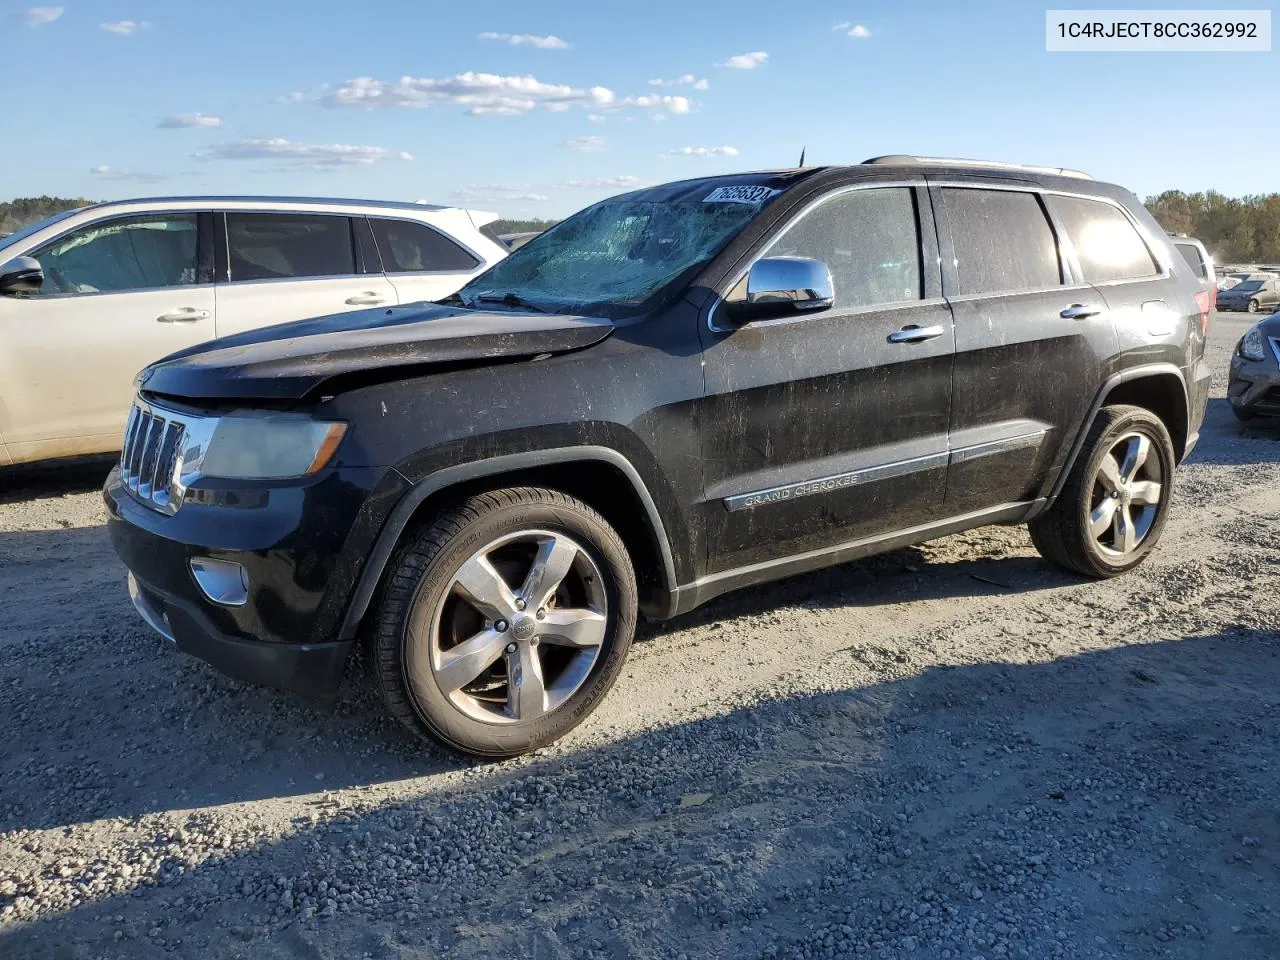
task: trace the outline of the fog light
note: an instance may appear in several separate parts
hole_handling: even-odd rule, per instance
[[[242,606],[247,602],[249,578],[242,565],[236,562],[209,558],[191,558],[190,568],[199,587],[209,600],[220,605],[231,606]]]

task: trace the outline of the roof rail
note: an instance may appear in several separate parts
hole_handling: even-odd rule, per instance
[[[1021,171],[1083,179],[1093,179],[1089,174],[1073,169],[993,161],[953,158],[925,157],[899,154],[875,157],[865,160],[863,164],[912,165],[940,165],[960,167],[990,168]]]

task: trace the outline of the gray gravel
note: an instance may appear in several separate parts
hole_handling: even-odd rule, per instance
[[[730,597],[671,624],[644,626],[623,679],[598,714],[559,746],[500,765],[471,762],[412,742],[381,715],[356,676],[335,714],[230,681],[169,649],[136,621],[102,525],[101,461],[0,476],[0,957],[424,958],[437,956],[1030,958],[1280,956],[1280,633],[1280,430],[1236,425],[1218,383],[1201,448],[1180,475],[1177,509],[1158,554],[1138,572],[1108,583],[1081,582],[1038,561],[1022,528],[990,528]],[[1212,351],[1217,371],[1245,323],[1220,320]]]

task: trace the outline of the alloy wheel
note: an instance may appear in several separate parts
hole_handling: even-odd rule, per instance
[[[1159,514],[1164,496],[1164,479],[1158,455],[1153,455],[1152,440],[1143,433],[1129,432],[1120,437],[1101,459],[1094,480],[1088,521],[1090,533],[1102,553],[1112,558],[1125,558],[1139,548],[1150,532]]]
[[[608,630],[608,598],[599,568],[587,550],[564,533],[533,529],[509,534],[484,545],[459,566],[425,628],[426,636],[413,628],[408,652],[410,676],[420,675],[413,662],[426,658],[433,680],[455,708],[474,720],[498,725],[533,721],[563,705],[584,685],[601,654]]]

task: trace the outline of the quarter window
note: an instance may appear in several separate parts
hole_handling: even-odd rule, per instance
[[[959,293],[965,296],[1051,287],[1061,284],[1062,276],[1056,239],[1038,197],[1032,192],[955,188],[943,188],[943,199],[950,225],[957,264]]]
[[[230,275],[230,281],[281,279],[353,275],[355,271],[355,260],[349,218],[340,216],[294,214],[251,214],[228,212],[226,216]]]
[[[439,271],[470,272],[479,264],[479,260],[451,240],[426,225],[406,221],[373,219],[371,223],[386,273],[402,273]]]
[[[45,279],[41,294],[92,294],[179,286],[197,283],[197,214],[126,218],[89,225],[57,239],[32,252],[43,268]]]
[[[1096,282],[1157,276],[1159,270],[1147,246],[1128,218],[1113,205],[1092,199],[1054,195],[1050,200],[1074,245],[1085,282]]]
[[[835,308],[852,308],[922,299],[922,280],[920,237],[913,189],[904,187],[855,190],[828,200],[808,213],[767,250],[767,257],[791,256],[812,258],[825,262],[831,271],[836,299]]]
[[[1208,275],[1204,261],[1197,247],[1191,244],[1174,244],[1195,275],[1206,280]]]

